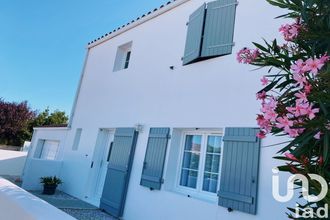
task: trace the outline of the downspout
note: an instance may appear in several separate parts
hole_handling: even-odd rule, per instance
[[[82,86],[83,79],[85,74],[86,67],[90,49],[88,47],[86,53],[83,67],[80,78],[78,87],[76,91],[74,102],[72,107],[69,121],[68,126],[68,128],[71,128],[73,119],[75,113],[78,100],[80,91]]]

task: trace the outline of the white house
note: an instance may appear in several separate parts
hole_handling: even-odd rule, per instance
[[[256,99],[256,93],[260,86],[260,79],[265,70],[251,71],[252,67],[236,63],[236,51],[264,38],[270,40],[278,36],[277,31],[281,21],[273,19],[283,12],[260,0],[240,1],[230,0],[207,1],[203,0],[175,0],[156,9],[88,44],[86,58],[72,111],[70,122],[67,127],[35,128],[31,146],[23,175],[23,187],[27,189],[37,189],[41,187],[38,181],[41,176],[56,175],[63,179],[62,191],[98,206],[114,216],[129,220],[197,220],[206,219],[245,220],[286,219],[287,204],[275,201],[272,196],[272,168],[279,164],[272,158],[281,146],[272,146],[282,141],[272,136],[261,141],[256,138],[257,127],[255,118],[260,106]]]

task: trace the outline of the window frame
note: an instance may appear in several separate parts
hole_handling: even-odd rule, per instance
[[[217,130],[218,131],[210,130],[187,130],[182,132],[181,136],[180,145],[180,153],[176,171],[175,189],[177,192],[185,194],[191,197],[201,198],[207,200],[217,202],[217,193],[220,187],[220,182],[222,165],[223,157],[223,149],[224,145],[223,140],[224,132]],[[184,156],[186,137],[190,135],[198,135],[202,136],[200,156],[198,171],[196,188],[193,188],[180,185],[181,179],[183,159]],[[222,137],[220,148],[220,157],[218,177],[217,189],[216,193],[209,192],[203,190],[203,181],[205,169],[205,164],[207,152],[207,142],[209,136],[217,136]]]
[[[39,139],[42,143],[43,144],[36,147],[40,147],[40,155],[34,155],[34,159],[42,160],[53,161],[57,161],[59,156],[60,148],[60,143],[62,143],[58,140],[52,139]],[[46,158],[43,158],[43,154],[45,149],[45,144],[47,141],[50,142],[56,142],[58,144],[57,147],[54,158],[51,159],[47,158],[48,156],[49,152],[49,148],[46,155],[47,156]]]
[[[114,58],[113,71],[114,72],[122,71],[125,70],[129,69],[129,68],[131,64],[132,55],[133,41],[131,41],[117,47],[116,53]]]

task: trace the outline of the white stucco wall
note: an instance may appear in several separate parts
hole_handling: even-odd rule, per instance
[[[0,219],[7,220],[46,220],[73,220],[76,219],[72,217],[44,201],[25,191],[15,185],[4,179],[0,178]]]
[[[282,141],[274,138],[268,138],[262,143],[258,197],[258,212],[255,216],[236,211],[228,213],[226,208],[220,207],[215,203],[193,198],[174,192],[165,184],[161,191],[151,191],[139,185],[147,141],[149,127],[191,128],[257,127],[255,119],[260,106],[255,97],[256,91],[261,88],[260,81],[261,76],[267,70],[251,71],[254,67],[238,64],[236,60],[236,52],[246,46],[251,46],[252,41],[270,40],[279,36],[277,32],[281,22],[272,18],[284,13],[260,0],[241,1],[237,9],[233,54],[200,62],[182,67],[181,58],[184,52],[188,18],[205,0],[192,0],[170,11],[95,47],[89,49],[85,69],[72,123],[72,128],[68,130],[63,150],[61,176],[64,181],[63,190],[77,197],[88,201],[92,195],[90,179],[96,168],[91,168],[98,130],[102,128],[133,127],[137,124],[144,124],[144,132],[139,135],[128,191],[124,216],[124,220],[180,220],[219,219],[238,220],[286,219],[286,208],[290,204],[280,204],[273,199],[271,193],[271,169],[279,163],[272,158],[279,148],[266,146]],[[132,53],[129,68],[121,71],[112,72],[118,47],[132,40]],[[73,152],[71,148],[77,128],[83,128],[78,150]],[[166,164],[164,177],[171,176]],[[168,149],[179,147],[172,144]],[[169,69],[174,65],[174,70]]]
[[[68,130],[67,128],[35,128],[34,131],[30,147],[24,168],[22,179],[23,178],[22,188],[29,190],[38,190],[42,189],[42,185],[40,183],[40,177],[49,176],[60,176],[60,171],[61,171],[63,155],[65,147],[65,142]],[[44,140],[59,141],[59,148],[57,157],[53,160],[43,160],[35,157],[35,153],[39,140]]]
[[[0,176],[3,175],[19,176],[22,175],[23,170],[27,155],[27,152],[20,152],[14,151],[0,150]]]

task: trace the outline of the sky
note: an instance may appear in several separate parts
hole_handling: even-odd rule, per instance
[[[61,110],[69,114],[73,103],[84,61],[87,43],[94,39],[99,37],[157,7],[169,0],[62,0],[0,0],[1,4],[0,9],[0,97],[6,101],[15,102],[27,101],[32,109],[41,111],[48,107],[52,110]]]

